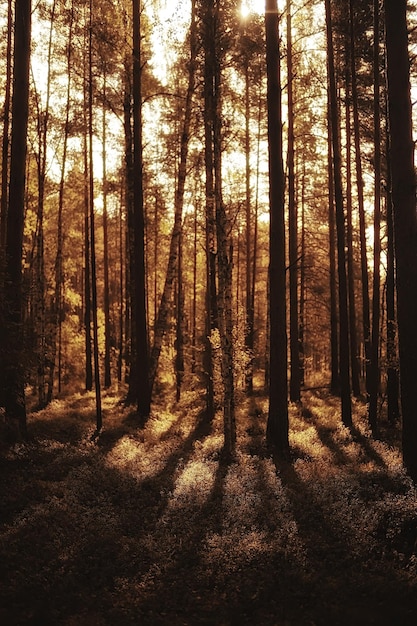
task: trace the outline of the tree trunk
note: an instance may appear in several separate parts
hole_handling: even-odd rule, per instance
[[[110,312],[109,275],[109,257],[108,234],[107,186],[107,172],[106,131],[107,124],[106,115],[106,69],[104,69],[103,86],[103,100],[102,123],[102,169],[103,201],[103,261],[104,283],[104,327],[105,341],[104,364],[104,387],[108,389],[111,385],[111,335]]]
[[[335,214],[334,191],[333,161],[332,154],[332,132],[330,120],[330,103],[328,103],[328,117],[329,121],[328,125],[327,148],[328,192],[329,244],[329,278],[330,300],[330,329],[331,371],[330,390],[332,394],[337,395],[340,393],[340,375],[339,360],[338,327],[339,323],[337,303],[336,258],[336,219]]]
[[[395,296],[395,261],[393,211],[391,189],[392,189],[390,172],[391,168],[389,160],[390,150],[388,145],[387,150],[388,159],[387,166],[388,177],[387,182],[386,215],[387,213],[387,252],[386,295],[387,327],[386,331],[387,349],[387,391],[388,419],[391,424],[396,424],[400,418],[399,395],[399,374],[398,367],[397,334],[396,303]]]
[[[413,480],[417,481],[417,423],[415,405],[415,394],[417,363],[417,236],[416,193],[416,177],[414,167],[414,145],[412,133],[412,121],[406,12],[407,0],[385,0],[385,18],[387,61],[388,106],[391,150],[390,159],[391,167],[396,266],[398,326],[400,363],[400,384],[403,427],[402,432],[403,458],[404,464]]]
[[[357,345],[355,285],[355,271],[353,241],[352,199],[351,151],[351,132],[349,80],[349,70],[347,70],[346,83],[346,105],[345,109],[346,113],[346,223],[347,257],[348,293],[349,314],[351,378],[352,380],[352,392],[357,399],[360,395],[360,388],[358,354]]]
[[[94,371],[94,381],[96,408],[96,432],[99,433],[102,427],[102,417],[101,394],[99,362],[98,327],[97,273],[96,267],[95,228],[94,197],[93,149],[93,68],[92,64],[93,60],[92,53],[93,25],[93,0],[90,0],[89,7],[89,22],[88,69],[89,73],[88,90],[88,123],[89,145],[89,215],[90,237],[91,269],[91,302],[93,329],[93,349]]]
[[[64,245],[63,236],[63,211],[66,168],[69,128],[70,100],[71,90],[72,38],[74,15],[74,6],[72,2],[71,7],[68,38],[67,55],[67,84],[66,103],[64,127],[63,148],[61,170],[61,174],[59,186],[57,228],[57,249],[55,261],[55,284],[53,306],[52,334],[51,341],[51,363],[49,373],[47,396],[47,403],[50,403],[52,399],[56,366],[57,366],[57,381],[58,393],[61,393],[62,383],[62,311],[63,289],[63,249]]]
[[[345,426],[351,426],[352,422],[349,367],[349,331],[347,285],[345,243],[345,232],[343,198],[341,166],[341,153],[339,129],[339,121],[333,45],[332,34],[332,21],[330,0],[325,0],[326,18],[327,46],[329,91],[332,142],[333,154],[333,168],[335,199],[337,242],[338,273],[339,283],[339,342],[341,397],[342,421]]]
[[[372,321],[371,353],[368,420],[373,435],[377,436],[378,430],[377,419],[380,376],[379,356],[380,320],[380,279],[381,245],[380,227],[381,215],[381,156],[380,101],[379,40],[379,0],[374,0],[373,4],[374,10],[374,48],[373,52],[374,102],[374,227],[374,255],[373,278]]]
[[[361,271],[362,299],[362,315],[363,335],[365,358],[365,370],[366,388],[368,392],[369,372],[369,367],[371,356],[370,315],[370,308],[369,285],[365,217],[362,166],[361,156],[359,112],[357,87],[356,66],[355,39],[353,0],[349,0],[350,34],[350,61],[351,69],[352,101],[354,132],[355,158],[355,162],[358,204],[360,243]]]
[[[0,277],[3,278],[4,255],[6,246],[8,189],[9,157],[9,138],[10,116],[11,85],[12,79],[12,33],[13,29],[12,16],[12,0],[8,0],[7,19],[7,31],[5,84],[4,88],[5,92],[4,96],[3,119],[2,147],[1,168],[0,212]]]
[[[286,457],[289,453],[288,391],[287,370],[286,293],[286,271],[284,197],[285,186],[283,162],[280,57],[279,24],[278,10],[276,0],[266,0],[265,24],[266,36],[268,135],[269,176],[270,225],[269,299],[270,303],[269,325],[270,333],[269,364],[269,410],[267,426],[267,438],[281,456]]]
[[[145,235],[144,214],[143,179],[142,136],[141,51],[141,25],[140,0],[133,0],[133,202],[134,236],[135,274],[133,278],[135,283],[136,317],[136,352],[138,364],[138,389],[137,408],[140,419],[144,420],[150,415],[151,392],[146,309],[146,281],[144,235]]]
[[[175,199],[174,225],[171,237],[168,263],[163,291],[157,317],[155,321],[154,339],[150,359],[150,385],[152,390],[154,383],[163,340],[167,327],[168,317],[172,303],[173,284],[177,268],[179,248],[179,243],[181,236],[185,183],[187,171],[187,162],[192,109],[192,100],[194,91],[196,56],[197,52],[194,3],[193,1],[191,13],[190,40],[190,56],[188,82],[181,139],[179,171]]]
[[[25,373],[24,368],[22,269],[22,257],[24,218],[28,113],[30,52],[31,42],[31,0],[15,0],[15,11],[14,67],[13,74],[12,117],[10,175],[7,220],[5,275],[3,307],[3,347],[2,380],[6,421],[14,438],[19,439],[26,436]]]
[[[291,1],[287,0],[287,65],[288,123],[288,144],[287,151],[288,187],[289,259],[290,322],[290,376],[289,393],[291,402],[299,402],[301,397],[300,390],[299,327],[298,270],[298,215],[295,196],[294,119],[293,88],[292,36]]]

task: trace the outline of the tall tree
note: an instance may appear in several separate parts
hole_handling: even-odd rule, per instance
[[[172,297],[174,280],[178,266],[182,225],[182,219],[189,143],[195,78],[197,49],[195,15],[195,3],[193,0],[191,8],[190,37],[190,55],[188,67],[188,81],[180,143],[180,155],[174,212],[174,224],[171,236],[169,255],[163,290],[154,328],[154,337],[150,359],[150,384],[152,389],[154,384],[158,362],[164,336],[167,329],[167,324],[169,313],[172,308]]]
[[[1,375],[4,395],[4,402],[6,419],[14,437],[19,438],[26,436],[26,418],[23,329],[22,259],[25,204],[25,183],[28,119],[30,50],[31,46],[31,0],[15,0],[14,58],[12,108],[11,152],[6,244],[5,275],[3,307],[2,340],[3,358]]]
[[[414,166],[414,145],[412,131],[412,110],[411,105],[407,23],[406,11],[408,6],[406,0],[384,0],[387,66],[388,108],[391,152],[390,156],[396,266],[398,324],[399,343],[401,404],[403,425],[402,430],[402,444],[404,464],[413,480],[417,481],[417,424],[415,404],[415,392],[417,364],[417,239],[416,188],[416,176]]]
[[[335,69],[332,29],[332,17],[330,0],[325,0],[327,44],[328,77],[329,83],[330,118],[329,122],[331,128],[333,159],[333,169],[335,200],[337,240],[338,273],[339,285],[339,348],[342,420],[345,426],[350,426],[352,422],[349,365],[349,331],[347,285],[345,243],[345,222],[343,202],[341,159],[340,130]]]
[[[139,417],[146,420],[150,412],[151,396],[146,307],[145,241],[143,175],[142,117],[142,78],[141,55],[141,5],[140,0],[133,0],[133,82],[132,86],[133,102],[133,204],[135,275],[132,277],[135,283],[134,295],[136,302],[136,318],[135,322],[136,340],[136,353],[138,364],[138,391],[137,406]]]
[[[353,128],[354,136],[357,195],[359,219],[360,247],[361,269],[362,301],[362,319],[363,337],[365,357],[365,367],[366,387],[368,391],[369,373],[369,367],[371,356],[370,305],[367,249],[365,213],[364,202],[364,190],[360,128],[358,94],[356,62],[355,27],[355,20],[353,6],[355,0],[349,0],[349,22],[350,52],[350,69],[352,96]]]
[[[282,119],[280,61],[279,18],[276,0],[266,0],[265,20],[266,40],[268,135],[269,175],[270,231],[269,287],[270,301],[269,327],[270,331],[269,366],[269,410],[267,426],[267,438],[282,456],[287,456],[289,452],[288,432],[289,428],[288,415],[287,344],[286,319],[286,271],[284,197],[285,186],[283,161]]]
[[[235,407],[233,322],[232,309],[232,274],[233,254],[229,235],[230,231],[230,223],[223,198],[222,181],[222,134],[221,130],[222,120],[222,79],[221,64],[222,36],[220,30],[220,0],[214,0],[214,41],[215,47],[213,59],[213,76],[214,100],[212,109],[214,176],[217,255],[218,285],[218,313],[222,360],[222,375],[224,392],[223,398],[224,438],[224,448],[226,455],[230,458],[234,455],[236,442]]]
[[[287,80],[288,114],[288,139],[287,154],[288,188],[289,256],[289,280],[290,302],[290,382],[289,386],[290,400],[294,402],[300,402],[300,365],[299,342],[299,310],[298,287],[298,216],[295,191],[295,154],[294,121],[293,74],[292,29],[291,0],[287,0],[286,9],[287,17]]]
[[[7,210],[8,196],[9,149],[10,108],[11,94],[12,70],[12,31],[13,33],[12,20],[13,15],[12,8],[12,0],[8,0],[7,19],[6,69],[3,114],[2,142],[1,165],[0,213],[0,271],[3,271],[3,266],[6,241]]]
[[[94,194],[93,153],[93,22],[93,0],[90,0],[89,5],[88,46],[88,139],[89,191],[89,228],[91,263],[91,300],[93,331],[93,350],[94,372],[94,382],[96,406],[96,429],[98,434],[101,430],[102,422],[101,387],[99,361],[98,328],[98,309],[97,286],[96,253],[95,238],[96,240],[95,225]]]
[[[380,18],[379,5],[379,0],[374,0],[373,4],[374,18],[374,54],[373,61],[374,95],[374,257],[372,311],[371,360],[369,394],[369,410],[368,415],[370,427],[374,435],[377,435],[377,416],[380,375],[379,355],[380,321],[380,287],[381,239],[380,235],[381,209],[381,162],[380,93],[380,51],[379,22]]]

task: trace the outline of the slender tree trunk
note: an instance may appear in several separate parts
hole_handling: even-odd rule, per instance
[[[388,176],[387,183],[386,213],[387,215],[387,263],[386,284],[387,336],[387,391],[388,419],[391,424],[396,424],[400,418],[399,395],[399,380],[397,342],[397,327],[396,310],[395,287],[395,262],[394,239],[393,211],[391,189],[392,189],[390,172],[391,168],[389,160],[390,150],[388,145],[386,152],[388,156],[387,169]]]
[[[84,121],[83,137],[84,183],[84,314],[85,336],[85,357],[86,361],[85,382],[86,391],[91,391],[93,387],[92,345],[91,324],[92,313],[91,304],[91,266],[90,243],[89,194],[89,167],[88,144],[88,99],[87,70],[88,58],[85,54],[84,73],[83,123]],[[85,37],[85,49],[88,45],[87,34]]]
[[[187,171],[187,166],[189,139],[192,110],[192,100],[194,91],[197,45],[196,40],[195,9],[193,0],[191,14],[190,41],[190,58],[187,90],[184,113],[184,117],[181,137],[180,158],[175,203],[174,225],[171,237],[169,256],[163,292],[155,324],[154,340],[151,353],[150,364],[150,381],[151,389],[153,388],[164,335],[166,331],[168,317],[172,303],[173,284],[177,267],[179,247],[179,241],[181,236],[185,183]]]
[[[146,292],[145,245],[144,238],[145,234],[144,213],[143,178],[142,133],[142,98],[141,91],[142,87],[141,56],[141,15],[140,0],[133,0],[133,196],[135,272],[134,278],[135,284],[136,316],[136,352],[140,371],[138,371],[138,390],[137,407],[139,416],[143,420],[149,416],[151,401],[151,392],[146,307]]]
[[[344,212],[341,167],[341,152],[339,130],[339,120],[335,74],[335,69],[332,34],[332,20],[330,0],[325,0],[327,44],[329,91],[333,156],[333,168],[335,199],[336,220],[338,263],[339,295],[339,345],[342,421],[345,426],[351,426],[352,422],[350,387],[349,364],[349,330],[345,244]]]
[[[305,385],[305,362],[304,353],[305,331],[305,313],[306,291],[306,273],[305,269],[306,247],[305,208],[306,204],[305,197],[305,188],[306,190],[305,180],[306,176],[305,171],[305,161],[303,161],[303,166],[301,200],[301,253],[300,282],[300,301],[299,324],[299,351],[300,373],[300,385]]]
[[[245,158],[246,162],[245,172],[246,194],[245,202],[246,232],[246,263],[245,267],[246,303],[245,347],[247,352],[248,362],[245,378],[246,391],[251,395],[253,390],[254,340],[254,301],[252,293],[252,276],[253,264],[251,263],[253,252],[252,247],[252,239],[251,192],[250,179],[251,179],[250,156],[251,152],[250,133],[250,89],[249,66],[249,60],[246,54],[245,59]]]
[[[400,368],[401,405],[403,426],[402,433],[403,462],[412,479],[417,481],[417,423],[415,405],[415,392],[417,364],[417,240],[416,189],[416,178],[414,166],[414,145],[412,133],[412,119],[406,11],[407,0],[385,0],[388,106],[391,149],[390,160],[391,167],[396,266],[397,302]]]
[[[182,248],[183,242],[182,232],[178,240],[178,265],[176,309],[176,353],[175,364],[176,386],[176,401],[180,402],[182,383],[183,385],[184,373],[184,297],[183,274],[183,252]]]
[[[371,430],[375,437],[378,433],[377,414],[380,377],[379,357],[380,319],[380,279],[381,245],[380,225],[381,219],[381,156],[380,101],[380,93],[379,44],[379,0],[374,0],[373,5],[374,14],[373,23],[374,35],[373,66],[374,88],[374,207],[374,256],[373,279],[372,320],[371,355],[369,398],[369,408],[368,417]]]
[[[294,126],[293,81],[292,40],[291,0],[287,0],[287,73],[288,117],[288,137],[287,160],[288,174],[289,250],[289,275],[290,309],[290,376],[289,393],[291,402],[299,402],[301,397],[300,390],[299,332],[298,267],[298,214],[295,195],[295,165]]]
[[[108,234],[107,186],[107,169],[106,130],[107,126],[106,111],[106,70],[105,68],[103,82],[103,96],[102,127],[102,164],[103,168],[102,172],[103,186],[103,256],[104,284],[104,320],[105,342],[104,365],[104,387],[108,389],[111,385],[111,335],[110,312],[109,275],[109,257]]]
[[[119,385],[122,381],[122,375],[124,351],[125,342],[124,341],[124,330],[125,326],[124,322],[125,310],[125,279],[124,264],[125,260],[124,255],[124,245],[123,228],[124,224],[123,217],[123,183],[120,194],[120,203],[118,219],[119,219],[119,301],[119,340],[118,347],[117,370],[117,378]]]
[[[286,273],[284,196],[285,186],[283,161],[280,58],[279,23],[277,0],[266,0],[265,24],[266,32],[267,98],[268,122],[269,184],[270,218],[270,242],[269,293],[270,309],[269,320],[270,338],[269,361],[269,410],[267,426],[267,438],[275,447],[278,453],[285,458],[289,452],[288,392],[287,369],[286,295]]]
[[[25,374],[24,367],[22,266],[25,190],[29,88],[29,75],[31,36],[31,0],[15,0],[15,23],[12,113],[11,148],[9,199],[7,215],[5,276],[3,306],[3,341],[2,383],[4,392],[5,418],[13,436],[18,439],[26,436]]]
[[[360,129],[356,69],[355,36],[353,0],[349,0],[350,32],[350,54],[353,118],[354,130],[355,162],[358,203],[359,222],[361,269],[362,301],[362,313],[363,335],[365,358],[365,370],[366,388],[368,392],[369,372],[369,368],[371,356],[370,313],[369,280],[366,235],[365,210],[364,205],[364,195],[363,191],[364,187],[362,170]]]
[[[214,8],[212,0],[203,4],[203,12],[202,16],[203,28],[204,66],[204,120],[205,146],[204,150],[205,166],[205,226],[206,236],[205,240],[206,254],[206,303],[204,368],[206,380],[206,410],[208,419],[212,419],[214,415],[214,392],[213,369],[213,359],[211,339],[212,331],[218,327],[217,295],[216,284],[216,255],[215,232],[215,200],[214,191],[213,122],[214,93],[213,89],[214,79],[214,39],[215,35],[213,15]]]
[[[89,151],[88,157],[89,165],[89,215],[90,237],[91,269],[91,302],[93,329],[93,349],[94,371],[94,382],[96,406],[96,432],[99,433],[102,427],[101,383],[100,382],[99,359],[98,330],[98,311],[97,288],[96,256],[95,237],[94,187],[93,158],[93,61],[92,50],[93,28],[93,0],[90,0],[89,7],[89,28],[88,61],[89,78],[88,85],[88,117]]]
[[[12,0],[8,0],[7,19],[6,67],[5,76],[4,96],[3,119],[2,149],[1,164],[0,218],[0,277],[3,278],[4,255],[6,244],[7,209],[8,195],[9,152],[10,105],[11,97],[12,69],[12,33],[13,29],[12,16]]]
[[[193,221],[193,269],[192,292],[192,309],[191,322],[192,326],[191,335],[191,372],[195,374],[196,366],[196,332],[197,324],[196,320],[197,308],[197,205],[195,203]]]
[[[47,403],[50,403],[52,399],[56,365],[57,367],[57,381],[58,393],[60,393],[62,388],[62,321],[63,287],[63,249],[64,245],[63,232],[63,212],[66,169],[69,128],[70,101],[71,91],[72,39],[74,12],[74,7],[72,2],[71,8],[68,39],[67,54],[67,84],[66,103],[64,127],[63,148],[58,201],[57,232],[57,249],[55,261],[55,284],[53,306],[53,313],[51,347],[51,363],[49,373],[47,396]]]
[[[336,223],[334,197],[334,185],[333,168],[332,145],[332,132],[330,118],[330,104],[328,104],[328,133],[327,142],[328,196],[329,222],[329,277],[330,299],[330,329],[331,371],[330,390],[332,394],[337,395],[340,393],[340,379],[339,356],[338,333],[339,320],[337,302],[336,261]]]
[[[38,407],[43,408],[47,405],[46,372],[46,359],[47,347],[46,326],[46,287],[44,245],[44,225],[46,170],[47,162],[47,141],[49,125],[50,101],[50,86],[52,55],[52,47],[56,2],[54,1],[51,8],[50,19],[48,50],[46,68],[46,90],[45,105],[43,109],[40,95],[36,93],[37,113],[37,128],[38,150],[36,157],[37,167],[38,196],[37,201],[37,220],[35,242],[33,298],[33,306],[35,321],[34,329],[36,342],[35,349],[37,364]]]
[[[352,199],[351,149],[351,120],[349,84],[350,81],[349,72],[347,69],[346,86],[346,193],[346,228],[347,250],[347,266],[348,288],[350,353],[351,370],[352,392],[357,399],[360,395],[359,365],[358,358],[356,320],[355,271],[353,240]]]

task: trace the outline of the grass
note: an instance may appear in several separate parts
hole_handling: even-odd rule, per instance
[[[354,404],[354,429],[352,433],[341,425],[338,401],[323,393],[304,392],[303,407],[290,406],[292,464],[275,459],[265,444],[267,401],[263,396],[237,400],[238,447],[235,462],[227,466],[222,459],[221,414],[210,424],[205,421],[198,392],[186,392],[178,406],[157,400],[147,426],[138,430],[134,417],[115,394],[103,397],[104,429],[97,441],[90,440],[94,430],[94,400],[90,394],[74,395],[30,416],[31,441],[3,449],[0,458],[0,623],[8,626],[26,624],[80,626],[163,624],[268,625],[409,625],[417,623],[417,491],[403,470],[396,440],[391,435],[384,441],[372,441],[367,430],[364,405]]]

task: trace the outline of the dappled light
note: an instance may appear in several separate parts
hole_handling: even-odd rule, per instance
[[[94,419],[94,400],[90,395],[68,399],[67,406],[80,409],[81,426],[75,415],[62,420],[59,401],[32,416],[36,440],[12,446],[1,458],[2,528],[0,546],[1,570],[14,572],[4,580],[0,594],[3,623],[30,623],[47,615],[57,623],[143,624],[190,623],[231,623],[238,614],[240,623],[277,624],[281,621],[352,624],[362,615],[366,595],[366,613],[387,624],[386,616],[399,616],[399,624],[411,624],[415,609],[417,567],[415,518],[417,491],[403,470],[398,450],[383,441],[371,441],[361,409],[355,413],[356,436],[342,426],[336,410],[329,410],[332,398],[307,392],[302,407],[292,406],[290,438],[293,463],[275,461],[264,442],[265,422],[261,409],[254,413],[252,401],[242,401],[237,413],[238,435],[236,458],[229,466],[222,461],[221,414],[209,425],[202,425],[196,396],[185,413],[183,404],[173,408],[160,402],[144,429],[134,429],[132,417],[116,395],[104,396],[104,427],[101,440],[91,441],[91,423]],[[260,395],[255,402],[261,408],[265,399]]]
[[[415,152],[417,57],[417,0],[37,0],[0,2],[0,506],[0,625],[11,626],[413,626],[417,625],[417,232]]]

